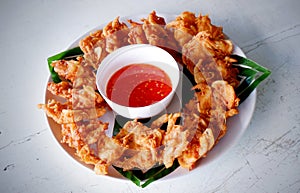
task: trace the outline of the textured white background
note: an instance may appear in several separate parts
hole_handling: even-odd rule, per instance
[[[124,1],[104,0],[98,1],[86,0],[66,1],[48,0],[0,0],[0,51],[1,55],[0,88],[0,193],[24,193],[46,192],[68,193],[95,192],[118,192],[122,193],[141,192],[187,193],[212,192],[246,192],[253,193],[300,192],[300,89],[300,0],[294,0],[182,0],[130,0]],[[43,102],[46,83],[49,75],[46,62],[46,58],[67,48],[73,40],[98,25],[110,21],[119,15],[124,16],[142,13],[148,13],[153,10],[164,13],[178,13],[188,10],[196,13],[209,14],[214,24],[223,26],[225,32],[243,49],[247,56],[271,70],[272,74],[258,89],[256,109],[252,120],[246,132],[237,145],[216,161],[202,170],[177,179],[154,183],[145,189],[141,189],[129,182],[121,182],[97,176],[69,158],[57,144],[52,135],[43,112],[37,109],[36,104]]]

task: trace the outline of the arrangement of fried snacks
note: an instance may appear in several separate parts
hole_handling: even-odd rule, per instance
[[[226,38],[221,27],[213,26],[208,16],[196,15],[190,12],[184,12],[177,16],[175,20],[166,23],[165,18],[158,16],[154,10],[147,17],[137,21],[129,20],[125,23],[120,21],[119,17],[109,23],[102,29],[95,31],[80,41],[79,45],[84,54],[72,60],[61,60],[55,61],[51,64],[62,80],[60,83],[49,82],[47,88],[56,98],[51,99],[45,104],[39,104],[39,108],[43,109],[49,117],[61,126],[62,137],[61,142],[76,150],[76,154],[84,163],[93,164],[96,174],[108,174],[108,168],[112,165],[128,170],[139,169],[145,172],[159,164],[163,164],[168,168],[172,166],[176,158],[181,166],[190,170],[194,168],[198,160],[205,156],[227,132],[226,121],[229,117],[238,114],[239,100],[236,96],[235,89],[239,84],[238,71],[231,63],[235,61],[230,57],[233,51],[233,43]],[[180,112],[169,114],[164,114],[147,126],[137,120],[128,121],[122,128],[118,134],[112,137],[106,135],[108,124],[99,120],[109,108],[99,93],[96,88],[95,73],[102,60],[110,53],[119,48],[131,44],[151,44],[165,49],[185,68],[190,72],[195,83],[190,89],[194,91],[194,97],[186,104]],[[163,130],[162,125],[166,126]]]

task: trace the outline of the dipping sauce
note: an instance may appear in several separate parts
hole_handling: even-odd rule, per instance
[[[120,69],[113,74],[109,80],[106,89],[106,93],[108,98],[116,103],[124,106],[133,107],[141,107],[150,105],[161,100],[167,96],[172,90],[172,84],[170,79],[168,75],[161,69],[153,65],[149,64],[130,64]]]

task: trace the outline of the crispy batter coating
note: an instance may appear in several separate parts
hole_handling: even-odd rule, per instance
[[[149,43],[146,37],[145,33],[143,29],[143,24],[141,23],[136,22],[132,20],[128,20],[128,21],[131,25],[130,32],[128,34],[128,42],[131,44],[147,44]]]
[[[193,88],[198,90],[196,94],[198,105],[199,116],[197,129],[195,133],[193,133],[193,137],[191,141],[188,145],[187,149],[178,159],[181,166],[185,168],[192,169],[200,158],[206,156],[207,152],[225,135],[227,129],[226,124],[226,119],[228,116],[232,116],[238,113],[237,107],[239,100],[236,96],[233,87],[225,81],[214,81],[211,86],[203,83],[198,84]],[[188,107],[192,109],[192,106]]]
[[[142,20],[143,22],[143,27],[142,25],[147,41],[148,39],[149,44],[164,48],[168,51],[179,51],[179,47],[173,36],[171,35],[171,31],[167,30],[165,26],[166,24],[164,18],[157,16],[156,12],[154,11],[149,14],[148,18]]]
[[[123,168],[123,170],[128,170],[138,168],[145,172],[154,166],[159,160],[159,152],[162,141],[164,135],[164,131],[158,128],[154,129],[147,127],[141,123],[136,121],[128,121],[121,130],[115,137],[114,139],[118,141],[123,147],[126,147],[126,151],[120,160],[116,161],[115,164],[119,167]]]
[[[233,49],[233,44],[228,40],[213,40],[210,35],[206,32],[200,32],[195,36],[193,36],[193,37],[189,42],[184,45],[182,49],[183,59],[184,63],[187,65],[196,66],[194,65],[198,63],[199,59],[206,60],[210,60],[213,58],[222,58],[222,60],[225,56],[229,56],[232,53]]]
[[[90,86],[83,86],[82,88],[78,89],[73,89],[72,85],[67,81],[63,81],[59,83],[48,82],[47,89],[53,94],[68,100],[72,104],[74,109],[81,109],[85,108],[100,107],[104,105],[102,104],[104,101],[101,95],[97,92]]]
[[[189,138],[189,130],[184,130],[184,127],[179,125],[174,125],[174,126],[167,130],[166,135],[165,133],[164,139],[162,143],[164,146],[163,155],[163,162],[167,169],[168,168],[172,166],[175,159],[179,157],[187,148],[187,146],[189,143],[188,136]]]
[[[223,31],[222,27],[218,27],[211,24],[211,21],[207,14],[205,17],[200,14],[197,18],[194,13],[186,11],[186,12],[181,13],[175,20],[170,22],[167,24],[167,28],[171,29],[174,31],[174,35],[175,39],[179,42],[180,46],[183,46],[192,39],[192,37],[196,35],[200,32],[205,32],[210,34],[213,39],[223,39],[224,37]]]
[[[38,107],[42,109],[46,112],[47,116],[51,117],[53,120],[59,124],[68,123],[78,122],[84,120],[94,119],[102,116],[106,111],[105,107],[96,108],[80,109],[72,109],[72,105],[68,102],[64,104],[53,99],[50,99],[47,104],[39,104]]]
[[[121,159],[114,162],[114,165],[119,167],[123,169],[123,171],[125,171],[137,169],[141,170],[143,172],[147,172],[147,171],[155,166],[157,162],[157,151],[153,150],[154,149],[146,150],[142,149],[144,150],[133,151],[136,153],[132,153],[133,150],[126,151],[125,156]]]
[[[178,159],[180,166],[188,169],[192,169],[200,158],[206,155],[206,153],[213,147],[215,140],[214,142],[214,137],[211,129],[207,128],[203,133],[201,132],[196,132],[195,136],[192,141],[188,144],[187,150],[182,153],[179,157]]]
[[[74,123],[62,124],[62,135],[63,137],[61,142],[66,143],[72,148],[76,149],[76,155],[83,161],[87,164],[91,164],[95,166],[94,169],[96,174],[107,174],[109,165],[104,161],[99,158],[95,153],[91,147],[93,144],[97,142],[99,134],[100,133],[107,129],[107,124],[102,122],[98,120],[91,120],[88,122],[80,122]]]
[[[174,32],[174,37],[181,47],[191,40],[192,37],[197,34],[198,31],[196,21],[196,17],[194,13],[188,12],[184,12],[180,14],[175,20],[168,23],[167,26],[168,29],[172,29]]]
[[[104,161],[100,159],[91,152],[91,150],[88,145],[84,145],[76,154],[87,164],[91,164],[94,165],[94,170],[96,174],[100,174],[103,175],[108,174],[108,170],[109,164],[108,164]]]
[[[146,39],[148,40],[149,44],[153,45],[166,47],[166,40],[168,36],[167,32],[164,30],[163,26],[159,25],[161,24],[156,24],[150,23],[150,21],[146,19],[142,21],[144,22],[143,26],[143,29],[145,33]]]
[[[121,130],[115,137],[115,139],[119,141],[124,147],[135,149],[143,149],[156,148],[160,146],[164,133],[164,131],[158,128],[154,129],[152,129],[135,120],[136,121],[131,121],[127,122]]]
[[[103,29],[99,30],[97,30],[93,33],[86,37],[80,41],[79,45],[81,49],[84,53],[84,58],[88,61],[89,65],[93,67],[94,69],[98,69],[99,66],[101,62],[108,54],[117,49],[124,46],[129,44],[128,41],[128,36],[129,30],[126,24],[119,21],[119,16],[112,21],[107,24]]]
[[[98,30],[93,33],[81,40],[80,39],[79,45],[84,54],[84,57],[90,64],[94,69],[98,69],[99,66],[101,62],[108,54],[108,53],[106,50],[106,39],[103,34],[103,30]]]
[[[73,89],[72,96],[72,103],[73,109],[84,109],[96,107],[96,108],[100,108],[103,106],[102,102],[104,101],[100,94],[94,91],[96,90],[90,86],[83,86],[83,88],[81,89]]]
[[[197,32],[207,32],[212,35],[211,36],[212,38],[217,40],[222,39],[224,39],[223,29],[222,27],[218,27],[214,25],[212,25],[211,21],[208,15],[203,16],[200,14],[196,19]]]
[[[214,99],[216,102],[215,104],[219,106],[217,107],[224,106],[226,107],[226,110],[235,109],[237,108],[239,103],[239,99],[237,98],[235,93],[234,88],[225,81],[216,81],[212,84],[212,88],[214,91]]]
[[[97,149],[96,153],[98,157],[102,160],[103,160],[110,165],[115,164],[116,160],[117,162],[123,154],[125,150],[125,148],[119,144],[120,143],[116,140],[107,136],[103,133],[100,135],[99,136],[97,142]]]
[[[184,12],[174,20],[167,24],[167,27],[173,31],[176,40],[182,48],[182,58],[183,62],[191,73],[194,74],[196,82],[198,83],[207,81],[209,85],[214,81],[223,79],[227,81],[236,88],[240,82],[237,79],[238,70],[232,67],[231,63],[230,54],[232,54],[233,48],[232,42],[226,39],[222,28],[211,24],[211,21],[209,17],[200,15],[197,18],[194,13],[188,12]]]
[[[103,33],[103,30],[101,29],[99,30],[94,31],[96,32],[91,33],[87,36],[84,38],[80,40],[79,45],[82,51],[86,54],[90,52],[90,50],[94,48],[95,46],[96,45],[100,43],[98,42],[103,42],[105,45],[105,39],[102,33]]]
[[[71,84],[70,83],[66,81],[61,81],[63,82],[57,83],[49,82],[47,85],[47,89],[54,95],[67,99],[71,99],[72,97],[72,89],[73,89]]]
[[[53,99],[50,100],[49,99],[47,104],[40,104],[39,103],[38,108],[43,109],[46,113],[47,116],[51,118],[56,122],[59,124],[68,123],[72,123],[73,117],[68,118],[71,120],[64,119],[62,114],[69,108],[70,104],[67,103],[63,104]]]
[[[200,32],[195,36],[187,43],[183,47],[182,51],[183,57],[183,61],[186,66],[191,73],[194,74],[195,81],[198,83],[206,83],[210,84],[217,80],[225,80],[231,84],[232,86],[237,87],[239,83],[237,78],[238,70],[232,66],[229,57],[233,50],[233,44],[228,40],[213,40],[209,34]]]
[[[126,24],[119,21],[119,17],[116,18],[106,26],[103,29],[103,35],[106,39],[106,50],[109,54],[110,53],[118,48],[122,47],[129,44],[128,41],[128,36],[129,30]]]

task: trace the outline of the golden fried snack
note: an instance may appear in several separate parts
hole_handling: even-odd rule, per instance
[[[205,40],[205,39],[202,38],[202,36],[194,36],[190,41],[183,45],[182,50],[182,54],[183,62],[187,69],[193,74],[194,74],[194,69],[196,65],[198,65],[198,69],[202,64],[204,70],[206,70],[206,66],[204,66],[207,62],[208,63],[213,60],[213,53],[210,52],[207,48],[208,46]],[[217,69],[213,70],[216,71],[217,71]]]
[[[191,40],[192,37],[198,33],[197,25],[196,21],[196,17],[194,13],[188,12],[184,12],[177,16],[175,20],[170,22],[166,25],[167,28],[173,31],[174,35],[174,37],[181,47]]]
[[[80,40],[79,44],[80,48],[83,52],[85,54],[89,53],[91,50],[92,49],[96,47],[95,45],[96,45],[100,42],[104,42],[105,44],[105,39],[102,33],[103,33],[103,30],[101,29],[99,30],[94,31],[96,32],[91,33],[87,36]]]
[[[147,16],[149,17],[141,19],[141,23],[139,23],[130,19],[128,21],[131,25],[128,35],[128,42],[131,44],[149,44],[157,46],[162,48],[169,52],[177,61],[181,61],[181,54],[179,57],[180,49],[180,48],[177,42],[174,38],[171,31],[170,30],[166,28],[166,23],[164,18],[157,15],[155,11],[153,11]]]
[[[104,131],[97,139],[98,139],[96,148],[97,148],[96,154],[100,159],[104,161],[108,164],[110,165],[115,164],[120,159],[124,152],[126,148],[125,148],[116,140],[105,135]]]
[[[146,19],[142,19],[143,23],[143,28],[147,41],[148,39],[149,44],[161,47],[172,53],[174,51],[179,51],[179,47],[173,36],[171,35],[171,31],[167,30],[165,26],[166,24],[164,18],[157,16],[156,12],[154,11],[149,14],[149,15]]]
[[[143,24],[141,23],[136,22],[132,20],[128,20],[128,21],[131,25],[130,32],[129,30],[128,37],[128,42],[131,44],[148,44],[148,41],[144,32],[143,28]]]
[[[127,149],[124,153],[122,157],[123,158],[118,159],[113,162],[113,165],[119,167],[120,169],[121,167],[123,171],[134,170],[140,170],[145,173],[146,172],[150,169],[154,167],[157,163],[157,151],[152,151],[152,149],[148,150],[144,149],[140,150],[129,150]]]
[[[183,57],[183,62],[187,68],[194,76],[196,83],[205,83],[210,84],[217,80],[225,80],[229,82],[232,86],[237,87],[239,83],[238,78],[237,80],[238,71],[235,67],[234,69],[231,62],[230,55],[233,50],[233,44],[228,40],[212,40],[209,34],[200,32],[195,36],[187,43],[183,46],[182,51]]]
[[[163,124],[168,123],[169,117],[169,115],[168,114],[164,114],[162,115],[152,122],[150,128],[161,128],[161,127]]]
[[[91,72],[86,74],[87,75],[80,76],[75,79],[73,83],[73,88],[83,88],[83,86],[89,86],[93,88],[95,91],[97,87],[96,86],[96,76],[93,72],[89,71],[87,72]]]
[[[223,80],[226,80],[229,84],[235,88],[237,88],[240,83],[238,76],[239,72],[237,68],[233,67],[233,65],[232,64],[234,60],[229,57],[231,56],[225,56],[225,58],[223,59],[216,59],[216,61],[217,67],[220,73],[223,78]]]
[[[174,30],[174,36],[177,41],[178,41],[180,46],[183,46],[192,39],[192,37],[196,35],[200,32],[205,32],[211,35],[212,38],[216,40],[220,39],[224,39],[224,36],[222,27],[218,27],[211,24],[211,20],[210,19],[207,15],[205,16],[199,15],[197,18],[194,13],[186,11],[177,16],[175,20],[170,22],[167,24],[167,28],[172,30],[173,32]]]
[[[212,87],[214,93],[213,97],[214,97],[215,104],[218,105],[219,109],[221,107],[225,107],[226,111],[229,110],[236,110],[239,104],[239,100],[236,95],[234,89],[228,82],[224,81],[216,81],[212,84],[211,88]],[[217,108],[216,106],[215,108]]]
[[[50,99],[47,104],[39,104],[38,107],[46,112],[47,116],[52,118],[53,120],[59,124],[68,123],[78,122],[84,120],[94,119],[102,116],[106,111],[105,107],[96,108],[82,109],[78,110],[76,109],[72,109],[72,104],[68,103],[63,104],[53,99]]]
[[[223,29],[222,27],[218,27],[214,25],[212,25],[211,21],[208,15],[203,16],[200,14],[196,19],[197,32],[207,32],[212,35],[211,36],[211,37],[216,40],[222,39],[226,38],[225,37],[223,33]]]
[[[89,146],[94,143],[98,140],[98,134],[107,129],[107,124],[103,123],[98,120],[91,120],[88,122],[82,122],[74,123],[62,124],[62,143],[66,143],[72,148],[76,149],[76,155],[85,163],[95,165],[94,170],[96,174],[100,174],[104,175],[108,173],[109,164],[102,160],[98,158]]]
[[[106,41],[106,51],[109,53],[119,48],[129,44],[128,41],[128,36],[129,30],[126,24],[119,21],[119,17],[117,17],[111,22],[103,28],[103,36],[105,37]]]
[[[64,143],[68,144],[68,146],[73,148],[77,150],[75,151],[79,151],[85,144],[81,137],[79,130],[78,132],[77,124],[73,122],[71,123],[67,123],[61,124],[61,131],[62,137],[61,142]]]
[[[149,14],[147,18],[141,19],[142,23],[139,23],[132,20],[128,20],[128,21],[131,25],[130,31],[128,35],[129,36],[129,40],[128,40],[130,44],[144,43],[160,46],[167,45],[168,31],[165,30],[165,27],[166,23],[163,17],[161,17],[157,16],[155,11],[154,11]]]
[[[96,70],[101,62],[108,54],[108,53],[106,50],[106,39],[103,34],[103,30],[101,29],[102,30],[98,30],[81,40],[80,39],[79,45],[84,54],[84,58],[89,61],[89,62],[94,69]]]
[[[51,64],[54,68],[54,71],[58,73],[59,76],[63,78],[72,82],[74,81],[74,80],[77,76],[78,69],[81,64],[83,60],[83,58],[82,57],[78,57],[77,60],[60,60],[52,62]]]
[[[71,117],[67,118],[67,117],[62,114],[64,114],[69,110],[67,110],[70,106],[70,104],[68,103],[63,104],[53,99],[49,99],[51,100],[48,100],[47,104],[38,104],[38,108],[43,109],[46,113],[47,116],[51,118],[56,122],[59,124],[68,123],[72,123],[73,117]]]
[[[212,130],[208,127],[203,133],[201,132],[197,132],[192,140],[188,145],[187,150],[182,153],[179,157],[178,160],[181,167],[185,168],[190,169],[190,170],[194,168],[196,163],[200,158],[204,157],[207,153],[213,146],[215,142]]]
[[[66,81],[63,81],[59,83],[49,82],[47,85],[47,90],[51,92],[52,94],[69,100],[70,99],[72,98],[72,92],[73,88],[71,84],[70,83]]]
[[[162,126],[163,124],[167,124],[166,131],[163,138],[162,143],[163,148],[161,153],[161,157],[159,158],[159,162],[162,163],[168,168],[172,166],[175,159],[181,155],[184,150],[186,150],[188,144],[190,140],[190,135],[194,132],[192,127],[185,127],[181,125],[177,125],[180,123],[175,123],[181,118],[182,114],[180,113],[175,113],[173,114],[165,114],[161,116],[157,119],[152,122],[151,127],[152,128],[158,128]],[[183,121],[186,122],[187,120]],[[186,117],[183,118],[186,119]]]
[[[141,149],[156,148],[160,146],[164,133],[164,131],[156,128],[157,129],[152,129],[135,120],[133,121],[128,121],[120,131],[115,137],[115,139],[119,141],[122,146],[133,149]]]
[[[179,157],[187,148],[188,143],[189,145],[189,139],[188,141],[189,135],[190,135],[189,130],[184,130],[184,127],[179,125],[174,125],[174,126],[167,130],[166,135],[165,133],[164,139],[162,143],[164,146],[163,155],[162,153],[163,158],[163,162],[166,168],[168,168],[172,166],[175,159]]]
[[[73,88],[69,82],[63,81],[59,83],[48,82],[47,89],[53,94],[68,100],[72,105],[73,110],[74,109],[82,109],[95,107],[102,108],[100,107],[104,105],[103,104],[104,101],[101,95],[97,92],[90,86],[83,86],[82,88],[78,89],[73,89]]]
[[[184,121],[183,120],[183,125],[184,129],[189,131],[189,136],[188,141],[191,142],[194,137],[197,137],[198,132],[198,136],[202,133],[209,127],[211,120],[210,111],[204,111],[200,112],[198,99],[196,96],[188,102],[183,110],[183,112],[182,116]],[[206,108],[210,110],[210,107]]]
[[[238,114],[238,108],[239,100],[236,95],[233,87],[225,81],[214,81],[211,86],[204,84],[199,84],[194,87],[199,90],[196,94],[197,99],[198,103],[198,110],[202,116],[205,116],[209,118],[209,123],[219,126],[216,128],[211,129],[218,129],[214,131],[217,135],[215,137],[216,139],[223,135],[226,131],[226,125],[225,123],[227,118],[236,114]]]
[[[95,173],[100,175],[104,175],[108,174],[108,166],[109,168],[110,164],[108,164],[104,161],[98,158],[97,156],[93,154],[88,146],[89,145],[86,145],[82,147],[76,154],[83,162],[87,164],[91,164],[94,165],[94,169]]]
[[[211,110],[212,110],[213,106],[212,106],[213,101],[213,97],[212,90],[210,86],[204,83],[200,83],[195,86],[192,88],[196,90],[196,93],[195,93],[198,104],[197,106],[198,108],[199,113],[202,115],[209,115]]]
[[[164,134],[164,131],[158,128],[152,129],[135,120],[136,121],[131,121],[127,122],[117,135],[113,138],[116,140],[124,147],[127,149],[123,156],[126,158],[118,160],[114,162],[116,166],[123,168],[123,170],[128,170],[136,168],[136,167],[140,169],[145,172],[151,168],[157,163],[159,162],[159,153],[163,138]]]
[[[128,36],[129,30],[126,24],[119,21],[119,16],[112,21],[107,24],[102,30],[98,30],[81,40],[80,39],[79,45],[81,49],[84,53],[84,57],[89,65],[93,67],[96,70],[99,66],[101,62],[108,54],[117,49],[124,46],[129,44],[128,41]]]
[[[228,40],[213,40],[208,32],[200,32],[190,40],[190,41],[183,45],[182,51],[184,63],[188,66],[194,66],[198,63],[199,59],[206,60],[210,60],[213,58],[223,58],[231,54],[233,50],[233,44]],[[193,67],[188,67],[192,74],[192,71]]]
[[[233,45],[231,41],[226,39],[214,39],[211,34],[206,31],[205,31],[197,33],[190,41],[196,41],[201,42],[202,50],[206,49],[206,53],[209,53],[209,55],[214,57],[224,59],[225,56],[230,56],[230,54],[232,54],[233,49]]]
[[[90,86],[83,86],[83,88],[79,89],[73,89],[72,96],[72,103],[73,109],[81,109],[94,108],[92,107],[98,108],[102,108],[104,100],[103,99],[99,93],[95,92],[94,88]]]
[[[232,42],[226,39],[221,27],[213,26],[209,17],[200,15],[197,18],[194,13],[188,12],[184,12],[174,20],[167,24],[168,28],[174,31],[174,37],[182,47],[182,59],[187,68],[195,76],[195,80],[197,83],[204,82],[208,82],[209,85],[214,81],[223,79],[229,82],[232,86],[237,87],[239,83],[237,79],[238,70],[232,67],[230,56],[233,50],[233,46]]]
[[[210,86],[204,83],[197,84],[194,88],[196,91],[196,96],[198,103],[198,108],[199,114],[198,121],[198,125],[196,133],[193,133],[193,137],[187,148],[179,158],[179,162],[181,166],[185,168],[192,169],[200,158],[206,155],[209,150],[225,135],[227,129],[226,124],[226,118],[234,115],[238,113],[237,109],[239,100],[235,94],[234,88],[225,81],[220,80],[212,83],[212,85]],[[198,113],[194,113],[196,118]],[[185,120],[189,121],[188,116]],[[190,105],[189,109],[193,108]],[[192,124],[191,121],[187,123]]]
[[[97,143],[98,139],[99,136],[105,133],[105,132],[108,128],[108,123],[104,123],[97,119],[90,119],[86,121],[77,122],[76,124],[79,132],[80,132],[82,140],[87,144],[89,145]]]

